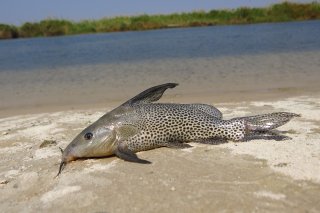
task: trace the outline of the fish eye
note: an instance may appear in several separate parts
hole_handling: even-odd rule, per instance
[[[86,133],[84,136],[85,140],[91,140],[93,136],[94,135],[90,132]]]

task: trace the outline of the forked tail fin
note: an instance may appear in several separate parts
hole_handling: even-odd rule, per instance
[[[246,124],[247,131],[268,131],[276,128],[285,124],[295,117],[300,117],[300,115],[298,114],[286,112],[277,112],[275,113],[265,114],[253,116],[243,117],[237,119],[244,119]]]
[[[224,138],[224,139],[236,141],[246,141],[254,139],[267,139],[282,140],[289,139],[289,137],[282,135],[275,130],[274,129],[285,124],[295,117],[300,117],[300,115],[294,113],[284,112],[277,112],[275,113],[265,114],[253,116],[243,117],[234,118],[229,120],[215,120],[215,125],[217,129],[216,133],[214,137]]]

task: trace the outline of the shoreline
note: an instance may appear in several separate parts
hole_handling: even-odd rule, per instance
[[[286,99],[299,97],[320,96],[320,92],[310,91],[298,91],[294,88],[286,88],[282,89],[280,88],[275,90],[283,90],[283,92],[274,93],[265,91],[264,93],[259,93],[246,91],[233,93],[231,92],[218,96],[210,97],[210,94],[206,93],[186,95],[176,94],[168,94],[163,97],[161,102],[174,103],[204,103],[214,105],[225,105],[241,103],[248,103],[258,101],[274,101],[274,102]],[[54,113],[64,111],[92,110],[96,109],[100,110],[104,108],[114,108],[118,106],[131,98],[132,97],[127,97],[123,99],[106,101],[94,103],[70,103],[62,105],[60,104],[48,104],[44,103],[32,106],[18,106],[7,108],[0,109],[0,119],[6,118],[26,115],[30,115],[42,113]]]

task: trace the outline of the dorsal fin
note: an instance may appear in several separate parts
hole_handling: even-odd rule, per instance
[[[168,83],[164,84],[152,87],[142,92],[134,97],[123,104],[121,105],[123,106],[125,106],[129,105],[129,106],[146,103],[150,103],[156,101],[160,99],[165,91],[166,90],[169,88],[173,88],[177,86],[179,84],[175,83]]]

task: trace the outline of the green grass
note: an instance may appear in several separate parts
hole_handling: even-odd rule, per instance
[[[80,34],[107,32],[130,31],[158,29],[164,28],[179,27],[208,26],[215,25],[246,24],[270,22],[279,22],[320,19],[320,3],[315,2],[311,3],[295,3],[283,2],[285,3],[276,4],[266,8],[249,8],[245,7],[232,10],[224,10],[198,11],[186,13],[163,15],[142,15],[130,17],[122,16],[123,17],[105,18],[98,20],[86,20],[78,22],[72,22],[67,20],[55,19],[49,19],[33,23],[28,22],[18,27],[4,24],[0,24],[0,39],[17,38],[22,37],[43,37]]]

